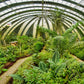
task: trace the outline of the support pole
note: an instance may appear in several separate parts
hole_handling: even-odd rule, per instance
[[[43,16],[44,6],[44,0],[42,0],[42,28],[43,26],[43,20],[44,14]]]

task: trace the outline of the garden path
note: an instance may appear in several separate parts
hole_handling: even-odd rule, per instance
[[[16,61],[13,66],[12,66],[7,70],[9,71],[4,72],[0,77],[0,84],[7,84],[8,82],[11,78],[9,75],[15,73],[20,65],[29,57],[25,57],[27,58],[23,58]]]
[[[72,56],[73,57],[80,62],[84,62],[84,61],[78,58],[74,55],[71,54]]]

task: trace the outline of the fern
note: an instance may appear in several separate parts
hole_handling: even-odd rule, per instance
[[[55,75],[57,75],[58,71],[64,67],[65,67],[65,65],[67,64],[63,63],[57,67],[55,71]]]
[[[80,41],[76,43],[71,47],[74,48],[84,48],[84,41]]]
[[[44,71],[46,71],[46,64],[44,62],[40,62],[39,64],[39,68]]]
[[[60,56],[58,51],[56,51],[53,56],[52,59],[53,62],[55,63],[59,61],[59,56]]]
[[[9,75],[15,79],[20,80],[24,80],[24,78],[20,75],[14,74]]]
[[[9,75],[14,79],[22,82],[19,84],[27,84],[27,81],[26,83],[25,78],[20,75],[14,74]]]

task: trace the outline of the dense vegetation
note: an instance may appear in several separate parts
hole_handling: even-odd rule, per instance
[[[31,55],[23,65],[19,67],[18,71],[14,74],[9,75],[14,78],[13,83],[14,84],[84,84],[84,62],[80,62],[76,60],[73,56],[74,55],[81,59],[82,60],[84,60],[84,39],[83,37],[80,41],[76,33],[72,33],[72,29],[73,30],[77,28],[79,24],[77,23],[70,28],[65,31],[64,34],[61,30],[61,33],[59,29],[61,29],[63,24],[61,22],[60,24],[58,23],[62,20],[60,11],[56,12],[54,12],[52,15],[55,17],[59,17],[57,18],[52,18],[56,24],[53,25],[57,28],[55,29],[56,31],[59,25],[60,28],[58,29],[58,33],[55,32],[48,29],[43,28],[38,26],[37,29],[37,38],[29,37],[25,35],[26,36],[18,36],[14,34],[11,35],[6,37],[5,42],[6,46],[3,45],[2,46],[0,41],[0,74],[4,71],[7,71],[7,69],[4,69],[5,64],[9,62],[14,62],[19,58]],[[18,44],[14,46],[9,44],[12,41],[17,41],[18,43]],[[54,16],[55,14],[56,13],[56,16]]]
[[[23,57],[29,55],[30,55],[41,50],[43,46],[43,44],[44,44],[42,39],[41,38],[35,39],[31,38],[33,37],[23,36],[19,36],[19,38],[18,36],[16,40],[18,41],[18,45],[17,46],[13,46],[9,44],[10,45],[5,46],[1,46],[0,49],[0,74],[2,71],[6,71],[7,70],[3,68],[6,63],[8,62],[12,62],[16,61],[17,58]],[[10,42],[10,39],[9,40]],[[8,43],[8,40],[7,41]]]
[[[44,61],[40,61],[38,65],[36,66],[34,65],[33,67],[33,63],[35,63],[35,61],[33,61],[32,57],[30,62],[30,58],[26,61],[27,62],[23,64],[27,64],[25,66],[23,65],[20,67],[19,68],[16,74],[14,74],[10,75],[14,78],[13,84],[18,84],[16,83],[23,84],[52,84],[50,83],[55,84],[72,84],[70,83],[75,84],[83,84],[84,82],[84,63],[80,63],[74,59],[72,58],[71,57],[69,54],[67,54],[68,58],[62,59],[59,58],[59,54],[58,52],[54,53],[54,54],[52,58],[48,58],[48,60],[45,59]],[[41,56],[39,60],[42,58]]]
[[[18,70],[15,74],[12,74],[9,76],[13,77],[13,84],[72,84],[84,84],[84,62],[80,62],[75,59],[74,59],[72,55],[74,55],[83,60],[84,60],[84,43],[83,39],[79,41],[76,33],[73,34],[71,31],[78,26],[78,22],[77,24],[71,27],[70,29],[66,30],[66,32],[61,35],[59,35],[52,31],[45,29],[41,27],[36,28],[39,29],[38,32],[39,33],[40,31],[40,36],[37,36],[37,38],[34,38],[26,36],[17,36],[17,39],[14,39],[18,41],[18,45],[14,46],[9,45],[5,47],[1,47],[0,52],[0,68],[1,72],[0,73],[3,71],[7,71],[3,69],[4,64],[10,61],[15,61],[18,57],[22,57],[28,55],[32,55],[32,57],[29,57],[29,58]],[[45,34],[45,39],[43,35],[43,34]],[[7,40],[7,42],[11,42],[9,41]]]
[[[70,50],[72,54],[73,54],[79,58],[83,60],[84,60],[84,41],[79,41],[81,42],[77,42],[77,43],[73,45],[72,49]]]
[[[71,54],[70,50],[73,51],[73,47],[77,46],[78,42],[79,42],[80,46],[81,47],[83,43],[81,43],[81,41],[77,41],[77,35],[75,34],[71,34],[73,33],[68,32],[66,37],[64,34],[61,36],[49,37],[46,41],[42,41],[44,42],[44,48],[40,51],[42,52],[35,52],[21,67],[20,66],[18,70],[15,74],[9,75],[14,78],[13,84],[18,84],[16,83],[23,84],[72,84],[70,83],[75,84],[83,84],[84,82],[84,62],[80,62],[73,58]],[[68,37],[69,35],[69,39]],[[25,67],[24,65],[25,63]],[[65,38],[67,39],[64,39]]]

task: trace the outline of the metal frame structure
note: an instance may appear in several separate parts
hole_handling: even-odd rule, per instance
[[[9,35],[16,29],[20,26],[21,26],[18,31],[18,35],[27,35],[29,30],[32,26],[33,24],[33,34],[32,34],[35,38],[36,34],[36,30],[35,26],[39,25],[41,26],[45,26],[43,27],[48,28],[52,30],[53,30],[53,28],[51,20],[49,11],[54,10],[55,10],[56,7],[62,10],[64,10],[63,16],[64,20],[63,24],[68,28],[73,25],[71,24],[74,22],[76,22],[84,20],[84,0],[0,0],[0,31],[2,31],[5,29],[4,33],[3,31],[2,40],[3,39],[8,35]],[[84,35],[84,26],[80,24],[78,27],[79,28],[73,31],[76,32],[78,35],[80,39],[82,35],[83,37]],[[6,30],[5,27],[6,27],[8,22],[11,22],[12,24],[13,25],[8,28]],[[62,29],[65,30],[67,29]]]

